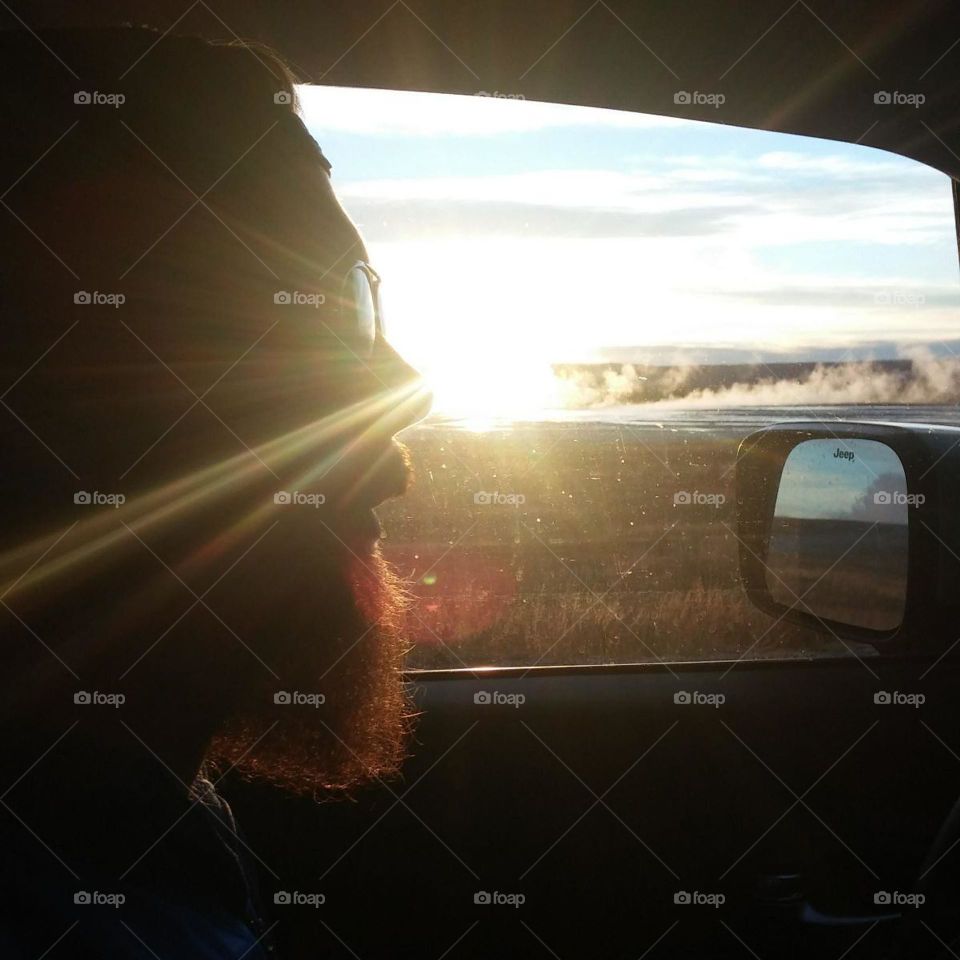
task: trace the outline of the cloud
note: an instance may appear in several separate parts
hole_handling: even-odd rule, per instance
[[[955,404],[960,398],[960,357],[936,357],[923,347],[905,348],[903,362],[895,365],[865,362],[807,365],[806,373],[790,365],[779,370],[761,365],[753,372],[761,379],[712,387],[696,387],[697,382],[723,380],[724,366],[645,367],[632,364],[611,367],[571,366],[556,371],[559,386],[556,393],[569,408],[600,407],[637,403],[649,408],[697,408],[842,405],[863,404]]]
[[[364,197],[347,202],[349,211],[369,242],[388,242],[446,237],[463,241],[480,236],[547,237],[554,239],[578,239],[699,236],[717,234],[730,227],[730,216],[749,212],[745,207],[695,207],[656,212],[639,212],[501,201],[412,199],[406,201]]]
[[[560,236],[654,236],[645,223],[661,228],[663,237],[713,235],[720,224],[729,235],[731,249],[768,249],[802,243],[912,245],[933,244],[952,234],[952,220],[947,179],[898,181],[891,173],[877,172],[874,179],[864,174],[854,187],[826,177],[801,185],[783,183],[778,177],[748,185],[740,181],[689,180],[687,168],[674,166],[631,172],[604,169],[536,170],[507,174],[376,179],[338,183],[338,193],[350,212],[376,231],[382,223],[390,224],[389,237],[400,239],[397,222],[407,225],[416,237],[428,234],[427,220],[446,236],[459,217],[468,231],[499,229],[506,235],[549,237],[554,226],[561,228]],[[703,217],[701,230],[694,221],[697,210]],[[938,182],[944,188],[938,197],[935,187]],[[574,227],[577,215],[584,222]]]
[[[864,155],[857,159],[842,155],[815,156],[793,151],[772,151],[766,152],[751,160],[751,164],[763,170],[771,170],[796,174],[814,175],[820,177],[826,174],[834,178],[859,179],[865,176],[873,177],[879,174],[891,174],[901,178],[906,171],[919,168],[915,163],[864,147]]]
[[[484,96],[467,96],[325,86],[303,85],[297,88],[303,118],[310,132],[319,138],[333,131],[373,137],[429,137],[484,136],[509,133],[527,133],[553,128],[600,127],[611,129],[643,129],[702,125],[695,121],[621,111]]]
[[[926,308],[960,308],[960,289],[943,285],[909,283],[904,284],[888,278],[878,278],[877,283],[871,285],[853,284],[832,284],[812,283],[808,285],[794,284],[751,289],[729,288],[700,291],[704,294],[767,306],[802,306],[849,307],[861,310],[874,310],[882,313],[894,308],[920,310]]]
[[[654,403],[650,406],[715,407],[746,406],[758,407],[777,406],[875,404],[955,404],[960,398],[960,358],[935,359],[919,347],[911,358],[910,370],[906,373],[874,364],[850,363],[828,366],[819,365],[807,375],[798,379],[770,379],[754,384],[736,384],[720,389],[697,390]]]

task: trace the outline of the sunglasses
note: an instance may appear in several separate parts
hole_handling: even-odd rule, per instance
[[[324,324],[331,333],[360,358],[366,358],[371,355],[378,337],[383,338],[385,334],[380,294],[380,277],[370,265],[358,260],[345,275],[339,293],[330,304],[332,315],[330,321]]]

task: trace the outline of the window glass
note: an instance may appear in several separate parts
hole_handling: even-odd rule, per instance
[[[410,580],[419,601],[411,614],[412,667],[605,663],[825,655],[875,656],[873,649],[784,624],[751,607],[738,586],[733,466],[738,442],[753,429],[780,420],[848,417],[956,423],[960,388],[957,247],[949,178],[920,164],[866,147],[662,117],[538,103],[495,95],[464,97],[304,86],[300,91],[305,121],[333,164],[336,190],[365,237],[382,286],[391,342],[430,379],[437,400],[432,418],[404,434],[419,479],[408,497],[384,506],[385,553]]]

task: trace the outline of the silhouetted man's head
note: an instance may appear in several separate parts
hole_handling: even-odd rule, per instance
[[[406,488],[408,467],[393,434],[422,416],[429,402],[416,375],[384,341],[375,308],[376,281],[362,240],[333,195],[328,164],[297,116],[292,77],[268,50],[120,29],[52,32],[42,37],[61,62],[30,36],[7,34],[0,41],[7,138],[2,159],[3,232],[0,415],[2,438],[0,588],[8,718],[43,737],[79,720],[74,750],[141,749],[139,739],[184,775],[199,764],[211,739],[214,758],[300,789],[349,784],[394,767],[401,756],[405,705],[400,679],[399,593],[378,554],[374,505]],[[107,709],[76,694],[123,695],[123,707]]]

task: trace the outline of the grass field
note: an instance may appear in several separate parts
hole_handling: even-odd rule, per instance
[[[743,431],[696,431],[623,425],[539,423],[480,433],[429,425],[405,436],[418,477],[413,491],[381,511],[388,536],[384,553],[410,582],[416,601],[410,615],[411,667],[428,669],[467,666],[634,662],[850,654],[850,650],[833,638],[774,620],[749,605],[738,584],[733,460]]]

